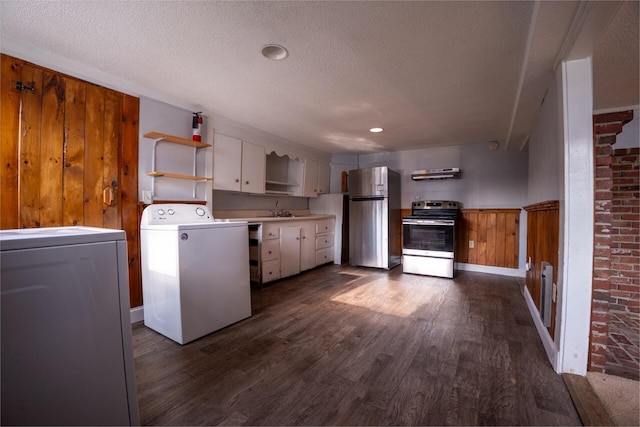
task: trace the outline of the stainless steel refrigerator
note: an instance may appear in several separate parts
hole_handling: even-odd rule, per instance
[[[402,229],[401,216],[400,174],[385,166],[376,167],[349,171],[349,261],[350,265],[390,269],[400,264],[402,255],[401,240]]]

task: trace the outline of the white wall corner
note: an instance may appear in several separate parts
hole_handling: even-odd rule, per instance
[[[560,336],[556,337],[559,349],[559,372],[566,372],[581,375],[586,375],[588,360],[592,283],[593,245],[594,236],[593,227],[593,181],[593,142],[592,127],[593,93],[592,60],[588,58],[562,62],[563,86],[564,134],[564,192],[565,206],[563,218],[563,280],[561,304],[558,319],[561,323],[560,328]]]

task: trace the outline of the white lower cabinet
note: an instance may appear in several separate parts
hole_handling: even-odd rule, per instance
[[[306,221],[301,223],[301,233],[300,250],[301,254],[300,259],[300,270],[303,271],[316,267],[316,225],[314,221]]]
[[[280,277],[286,277],[300,273],[300,226],[287,226],[280,229]]]
[[[335,222],[333,218],[317,220],[286,220],[263,223],[261,249],[261,273],[262,283],[294,275],[334,260],[334,226]]]

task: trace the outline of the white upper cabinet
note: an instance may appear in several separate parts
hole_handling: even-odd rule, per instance
[[[318,172],[318,194],[328,194],[330,191],[330,164],[326,163],[319,163]]]
[[[261,194],[265,193],[266,156],[264,147],[243,141],[242,150],[242,186],[241,191],[245,192]]]
[[[327,163],[322,163],[314,160],[306,159],[305,166],[304,181],[303,196],[308,197],[316,197],[320,194],[329,193],[330,179],[330,165]]]
[[[238,191],[263,194],[265,190],[266,155],[264,147],[221,134],[216,134],[214,138],[213,151],[213,173],[214,177],[213,188],[219,190]]]

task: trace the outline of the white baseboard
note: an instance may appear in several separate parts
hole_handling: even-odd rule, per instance
[[[131,322],[132,324],[144,320],[144,307],[142,306],[138,306],[140,307],[131,308],[130,311]]]
[[[524,296],[531,315],[546,352],[549,360],[557,373],[560,373],[559,368],[559,350],[550,335],[547,329],[544,325],[537,309],[526,285],[524,288]]]
[[[463,263],[456,263],[456,268],[459,270],[486,273],[514,277],[526,277],[526,271],[519,269],[509,268],[490,266],[471,264]]]

